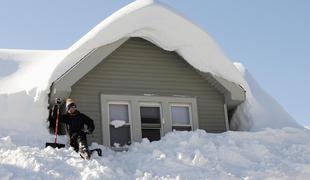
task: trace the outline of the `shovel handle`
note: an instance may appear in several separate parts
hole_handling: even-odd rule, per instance
[[[57,107],[56,123],[55,132],[55,145],[57,142],[58,131],[59,117],[59,107],[57,104],[56,108]]]

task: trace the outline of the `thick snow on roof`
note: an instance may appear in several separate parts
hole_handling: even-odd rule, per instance
[[[255,97],[254,87],[255,88],[260,86],[251,87],[252,79],[247,79],[228,59],[209,35],[199,27],[160,3],[152,0],[138,0],[121,9],[103,21],[87,34],[69,48],[65,50],[57,51],[38,51],[16,50],[0,50],[0,61],[13,61],[17,63],[17,71],[5,77],[0,77],[0,108],[3,112],[0,118],[0,128],[23,130],[31,130],[31,127],[42,127],[48,113],[46,108],[48,104],[47,97],[51,83],[58,78],[81,59],[85,55],[95,48],[112,43],[124,37],[141,37],[168,51],[175,51],[193,66],[199,70],[204,72],[208,72],[232,81],[243,86],[247,92],[247,99],[243,106],[239,107],[237,114],[234,118],[234,122],[240,126],[240,123],[249,122],[246,126],[254,124],[255,129],[269,127],[298,126],[294,120],[276,103],[272,103],[278,111],[271,116],[273,109],[268,109],[260,104],[260,100],[261,96]],[[264,102],[275,101],[270,97],[264,96]],[[256,91],[265,93],[262,89],[257,88]],[[238,117],[241,117],[247,121],[241,121]],[[287,115],[288,118],[282,118]]]
[[[15,72],[4,77],[0,77],[0,93],[7,93],[9,94],[22,91],[29,91],[34,88],[38,88],[43,90],[48,88],[48,80],[54,70],[56,65],[62,60],[65,53],[68,53],[64,50],[60,51],[48,51],[26,50],[10,50],[0,49],[0,61],[12,61],[16,64],[17,68]]]
[[[232,129],[243,130],[251,129],[252,130],[259,130],[266,127],[272,128],[287,127],[300,127],[296,122],[274,98],[269,95],[263,90],[252,76],[248,70],[240,63],[233,63],[239,70],[243,75],[244,78],[247,83],[244,87],[247,91],[247,100],[238,107],[232,119],[231,124]]]
[[[44,51],[22,50],[2,50],[0,52],[0,62],[12,62],[16,65],[16,70],[0,78],[0,107],[1,111],[0,122],[0,127],[2,130],[7,129],[21,131],[35,132],[38,134],[46,133],[46,124],[45,120],[47,116],[47,89],[49,89],[49,85],[48,80],[56,66],[62,59],[65,51]],[[2,66],[0,70],[1,72]]]
[[[225,78],[238,84],[243,85],[244,83],[242,76],[220,49],[212,38],[203,30],[188,20],[159,2],[152,0],[138,0],[121,9],[103,21],[77,42],[69,48],[69,54],[59,66],[60,67],[70,67],[76,63],[79,59],[76,57],[81,57],[93,49],[116,41],[125,37],[141,37],[168,51],[175,51],[193,66],[197,69],[204,72],[210,72],[215,75]],[[60,77],[57,70],[55,77]]]

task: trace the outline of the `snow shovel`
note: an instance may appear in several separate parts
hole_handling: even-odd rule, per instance
[[[59,113],[60,115],[59,108],[59,104],[57,104],[57,113],[56,120],[55,135],[55,139],[54,143],[46,143],[45,147],[52,146],[50,147],[57,148],[64,148],[65,146],[65,144],[63,144],[57,143],[58,130],[59,118]]]

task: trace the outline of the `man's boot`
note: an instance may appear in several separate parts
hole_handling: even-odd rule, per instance
[[[83,135],[80,135],[78,139],[79,149],[80,156],[84,159],[85,159],[89,160],[91,156],[90,152],[89,152],[87,144],[86,135],[82,134]]]

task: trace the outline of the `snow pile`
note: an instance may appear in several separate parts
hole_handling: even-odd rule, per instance
[[[122,120],[114,120],[109,123],[116,128],[122,127],[122,126],[126,124],[126,121]]]
[[[83,160],[71,149],[54,149],[49,147],[44,149],[40,149],[36,147],[23,146],[19,146],[9,137],[0,137],[0,179],[285,179],[307,179],[310,175],[310,131],[291,128],[277,129],[279,130],[269,129],[258,132],[228,132],[220,134],[211,134],[200,130],[193,132],[174,132],[167,134],[161,141],[149,143],[145,138],[142,143],[135,143],[129,147],[128,152],[114,152],[103,147],[103,157],[98,157],[95,153],[90,161]],[[93,148],[99,145],[93,144]]]
[[[47,100],[48,90],[50,85],[47,80],[51,75],[56,66],[62,59],[65,51],[43,51],[21,50],[0,50],[0,61],[5,62],[7,61],[16,63],[17,70],[3,77],[0,77],[0,107],[1,111],[0,124],[2,131],[5,129],[15,131],[33,132],[34,128],[38,136],[45,134],[46,130],[45,126],[47,115]]]
[[[242,74],[246,82],[244,87],[246,90],[246,101],[238,107],[236,112],[233,117],[230,125],[232,129],[241,130],[259,130],[267,127],[272,128],[292,127],[296,127],[301,128],[301,127],[283,108],[276,100],[269,95],[263,90],[245,67],[240,63],[233,63],[239,70]]]
[[[0,62],[13,62],[17,66],[16,71],[9,73],[1,73],[0,82],[0,179],[136,179],[263,179],[307,179],[310,175],[310,131],[306,129],[282,128],[287,126],[294,127],[300,127],[274,99],[264,92],[241,64],[233,65],[207,33],[178,14],[161,4],[153,0],[138,0],[119,10],[101,23],[71,47],[65,50],[55,51],[0,50]],[[95,48],[112,43],[120,39],[131,37],[141,37],[168,51],[175,51],[198,70],[212,73],[242,85],[247,92],[247,99],[237,110],[231,125],[237,129],[243,129],[262,130],[256,132],[228,132],[220,134],[210,134],[200,130],[193,132],[173,132],[168,134],[160,141],[151,143],[144,139],[142,143],[135,143],[129,147],[128,152],[114,152],[100,145],[104,152],[104,157],[93,156],[91,161],[84,161],[72,148],[56,150],[50,147],[43,149],[45,142],[53,142],[53,136],[48,134],[46,127],[47,110],[49,89],[52,83],[81,59],[85,55]],[[124,125],[123,121],[117,120],[110,123],[116,128]],[[65,137],[59,137],[61,143],[67,142]],[[280,128],[263,130],[265,127]],[[100,146],[93,143],[93,147]]]

